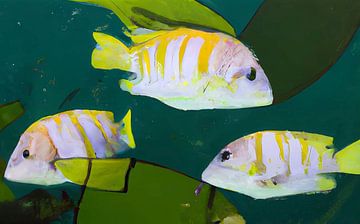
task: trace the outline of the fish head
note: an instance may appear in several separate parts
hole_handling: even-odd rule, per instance
[[[249,49],[242,45],[241,49],[231,60],[226,70],[222,74],[228,84],[228,89],[230,90],[229,97],[232,104],[242,105],[242,107],[253,107],[269,105],[273,103],[273,97],[272,88],[269,80],[263,69],[258,62],[258,61]]]
[[[231,143],[225,147],[219,152],[208,166],[202,173],[202,180],[212,185],[229,190],[238,191],[238,186],[246,184],[249,180],[248,175],[249,161],[251,161],[251,154],[249,153],[248,146],[249,142],[245,138],[241,138]]]
[[[9,180],[15,182],[36,184],[45,185],[50,185],[65,182],[60,172],[56,170],[52,163],[52,162],[56,157],[57,153],[56,149],[53,145],[50,138],[44,130],[40,129],[25,132],[21,137],[8,162],[4,177]]]

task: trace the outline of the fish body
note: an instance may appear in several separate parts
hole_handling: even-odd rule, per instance
[[[131,112],[130,110],[120,123],[114,123],[114,117],[112,112],[88,110],[73,110],[46,117],[32,124],[22,135],[8,163],[5,173],[5,178],[18,182],[31,183],[47,185],[63,183],[67,181],[61,173],[55,168],[51,162],[56,159],[80,157],[89,158],[104,158],[111,157],[120,152],[124,151],[129,147],[134,149],[135,145],[131,129]]]
[[[170,106],[184,110],[195,110],[220,108],[224,109],[262,106],[271,104],[273,99],[271,86],[263,70],[250,50],[238,40],[225,34],[213,32],[208,32],[184,28],[179,28],[172,31],[161,31],[134,36],[130,36],[136,44],[129,49],[118,40],[108,35],[100,33],[94,33],[94,37],[98,44],[92,55],[92,64],[95,68],[108,69],[119,69],[135,73],[138,77],[133,80],[120,80],[120,87],[134,95],[142,95],[155,98]]]
[[[207,182],[216,186],[235,191],[248,195],[254,198],[261,199],[304,193],[328,191],[336,187],[336,182],[332,177],[324,174],[339,172],[356,174],[360,174],[360,141],[357,142],[334,154],[333,138],[323,135],[301,132],[279,131],[264,131],[248,135],[233,142],[226,146],[213,160],[202,174],[202,179]]]

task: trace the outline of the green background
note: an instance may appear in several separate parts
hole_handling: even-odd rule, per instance
[[[120,78],[128,75],[119,71],[105,71],[93,69],[90,64],[90,55],[95,44],[91,34],[97,27],[109,25],[105,32],[121,38],[121,24],[114,14],[104,9],[60,0],[38,0],[34,1],[20,0],[0,0],[0,102],[5,103],[19,99],[24,105],[26,112],[21,118],[0,133],[0,156],[7,160],[17,143],[19,137],[28,126],[39,118],[65,110],[74,109],[86,109],[109,110],[114,112],[119,121],[130,107],[133,112],[133,131],[137,145],[136,149],[122,156],[131,156],[162,165],[185,173],[198,179],[207,165],[224,145],[240,137],[253,132],[266,129],[295,130],[319,133],[335,137],[335,144],[340,149],[360,138],[360,32],[358,31],[342,56],[337,62],[322,78],[299,94],[285,102],[269,107],[235,110],[180,111],[169,107],[156,100],[147,97],[133,96],[120,90],[117,83]],[[250,223],[358,223],[360,219],[359,190],[360,184],[359,177],[352,175],[337,175],[338,187],[329,194],[304,195],[268,200],[254,200],[246,196],[231,192],[223,191],[226,196],[234,203],[243,217]],[[235,1],[205,0],[201,2],[216,10],[234,25],[238,33],[245,27],[262,1]],[[18,197],[28,193],[37,186],[6,182]],[[70,92],[80,87],[79,92],[70,103],[65,104],[60,111],[58,107]],[[78,188],[66,185],[72,192],[75,197],[78,193]],[[60,187],[50,187],[50,191],[57,191]]]

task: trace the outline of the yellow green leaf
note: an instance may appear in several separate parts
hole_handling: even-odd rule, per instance
[[[126,180],[126,175],[129,169],[131,159],[98,159],[76,158],[71,159],[63,159],[55,161],[56,168],[60,170],[64,176],[72,182],[79,185],[86,185],[87,187],[110,191],[120,191],[124,189]]]
[[[176,27],[201,28],[206,29],[217,30],[235,36],[235,30],[224,18],[212,10],[195,0],[134,0],[74,0],[72,1],[94,4],[108,9],[114,12],[131,32],[140,27],[155,30],[167,30]]]

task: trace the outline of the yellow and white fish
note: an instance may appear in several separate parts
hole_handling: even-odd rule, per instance
[[[342,150],[334,154],[333,138],[327,136],[302,132],[278,131],[264,131],[248,135],[237,140],[226,146],[214,159],[205,170],[202,174],[202,180],[215,186],[245,194],[257,199],[263,199],[305,193],[328,191],[336,187],[336,182],[333,177],[325,174],[332,173],[338,173],[360,174],[360,140],[354,143]]]
[[[131,128],[131,113],[130,109],[121,122],[114,124],[114,116],[112,112],[89,110],[73,110],[46,117],[32,124],[22,135],[17,145],[10,158],[4,175],[6,179],[17,182],[45,185],[59,184],[68,181],[55,167],[52,162],[56,159],[62,159],[78,157],[91,158],[105,158],[114,156],[117,153],[127,150],[129,148],[134,148],[135,144]]]
[[[134,95],[141,95],[155,98],[170,106],[184,110],[195,110],[220,108],[224,109],[254,107],[272,104],[273,99],[272,90],[268,79],[263,70],[250,50],[238,40],[225,34],[213,32],[207,32],[185,28],[179,28],[172,31],[160,31],[134,36],[130,35],[135,45],[130,48],[126,47],[123,43],[111,36],[96,31],[93,35],[98,44],[92,55],[92,67],[103,69],[118,69],[135,73],[137,77],[133,80],[120,80],[120,87]]]

